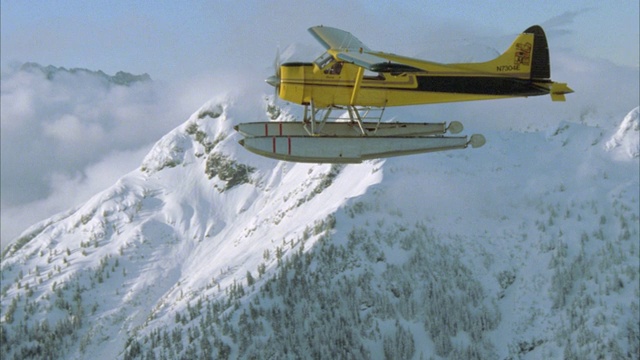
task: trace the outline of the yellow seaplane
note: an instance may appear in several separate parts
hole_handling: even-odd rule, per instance
[[[381,122],[386,107],[550,95],[553,101],[565,101],[565,94],[573,92],[565,83],[551,82],[548,45],[543,29],[536,25],[524,31],[503,54],[488,62],[443,64],[372,50],[350,33],[336,28],[322,26],[310,27],[309,32],[325,47],[326,52],[312,62],[289,62],[281,64],[276,59],[276,74],[266,79],[267,83],[275,87],[278,98],[304,106],[303,120],[292,122],[273,121],[240,124],[234,128],[245,137],[240,144],[250,151],[263,156],[286,161],[324,163],[359,163],[363,160],[388,157],[482,146],[486,139],[478,133],[471,136],[443,136],[447,133],[456,134],[462,131],[463,125],[456,121],[448,123],[417,123]],[[340,116],[331,116],[337,110]]]

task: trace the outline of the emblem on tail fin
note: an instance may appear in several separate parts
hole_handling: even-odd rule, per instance
[[[513,65],[496,65],[496,72],[505,72],[520,71],[521,65],[526,66],[530,66],[531,64],[532,46],[531,42],[525,42],[523,43],[519,42],[512,45],[513,53]],[[508,58],[503,59],[508,61]]]
[[[516,51],[514,57],[514,65],[530,65],[531,58],[532,44],[528,42],[523,44],[521,43],[516,44]]]

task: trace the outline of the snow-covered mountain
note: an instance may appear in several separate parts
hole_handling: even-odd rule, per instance
[[[566,122],[550,132],[485,132],[488,143],[480,149],[401,157],[346,166],[286,163],[258,157],[239,147],[233,125],[243,121],[240,99],[207,103],[180,126],[162,138],[137,169],[83,205],[31,226],[2,256],[2,312],[0,320],[3,353],[8,358],[368,358],[380,359],[465,358],[499,359],[584,358],[636,358],[640,357],[639,303],[639,191],[638,111],[637,107],[615,128],[607,129]],[[292,118],[285,108],[279,117]]]

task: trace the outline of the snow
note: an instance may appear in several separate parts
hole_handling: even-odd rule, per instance
[[[634,158],[638,158],[640,155],[640,108],[638,107],[630,112],[622,121],[617,131],[605,145],[605,149],[609,151],[613,151],[618,159],[623,159],[627,157]]]
[[[604,129],[566,121],[546,132],[486,132],[487,143],[483,148],[402,157],[345,166],[285,163],[262,158],[241,149],[232,126],[244,120],[241,98],[207,102],[184,123],[158,141],[139,168],[77,208],[32,226],[2,257],[2,301],[3,353],[18,357],[22,355],[74,358],[120,358],[148,354],[176,357],[212,353],[222,357],[307,357],[331,354],[351,357],[468,358],[557,358],[595,354],[620,358],[638,356],[639,237],[638,108],[632,110],[617,128]],[[48,326],[68,329],[53,344],[36,335],[46,318]],[[20,328],[21,322],[30,326],[26,334]],[[159,339],[164,331],[170,344]],[[292,116],[284,109],[281,118]]]

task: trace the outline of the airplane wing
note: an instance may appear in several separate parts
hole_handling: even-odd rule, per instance
[[[360,51],[360,49],[369,51],[369,49],[358,39],[349,32],[335,28],[322,26],[317,26],[307,29],[327,50],[356,51]]]
[[[420,69],[401,63],[395,63],[385,58],[375,55],[375,53],[349,32],[335,28],[322,26],[316,26],[308,29],[315,39],[319,41],[337,60],[345,61],[375,72],[407,72],[424,71]]]
[[[451,68],[458,67],[453,64],[442,64],[434,62],[402,56],[391,53],[381,52],[372,52],[367,53],[369,54],[393,64],[401,64],[406,67],[415,69],[415,71],[432,72],[449,72],[453,69]],[[465,69],[459,68],[460,71]]]

